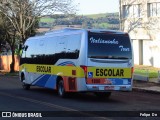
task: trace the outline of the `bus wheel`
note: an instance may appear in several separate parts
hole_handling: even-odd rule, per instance
[[[59,96],[64,98],[65,96],[66,98],[67,93],[65,91],[64,84],[63,80],[60,80],[58,83],[58,94]]]
[[[21,76],[22,85],[23,89],[28,90],[30,89],[30,85],[25,83],[24,81],[25,79],[24,75]]]
[[[111,96],[111,92],[95,92],[95,94],[97,97],[105,99],[110,97]]]

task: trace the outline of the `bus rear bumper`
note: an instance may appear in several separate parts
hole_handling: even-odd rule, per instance
[[[132,91],[132,85],[87,85],[88,92],[89,91]]]

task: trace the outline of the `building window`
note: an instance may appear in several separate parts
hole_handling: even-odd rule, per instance
[[[141,17],[141,11],[140,7],[141,9],[141,4],[135,4],[133,5],[124,5],[123,8],[123,17],[126,18],[134,18]]]
[[[148,3],[148,16],[150,17],[154,16],[152,17],[156,16],[160,16],[160,2],[156,2],[158,3]]]

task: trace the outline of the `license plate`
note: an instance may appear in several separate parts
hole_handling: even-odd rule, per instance
[[[114,86],[105,86],[105,90],[114,90]]]

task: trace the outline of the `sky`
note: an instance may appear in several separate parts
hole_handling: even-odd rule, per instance
[[[75,4],[78,4],[77,10],[78,8],[77,14],[82,15],[92,14],[105,13],[119,12],[119,0],[72,0],[75,1]]]

